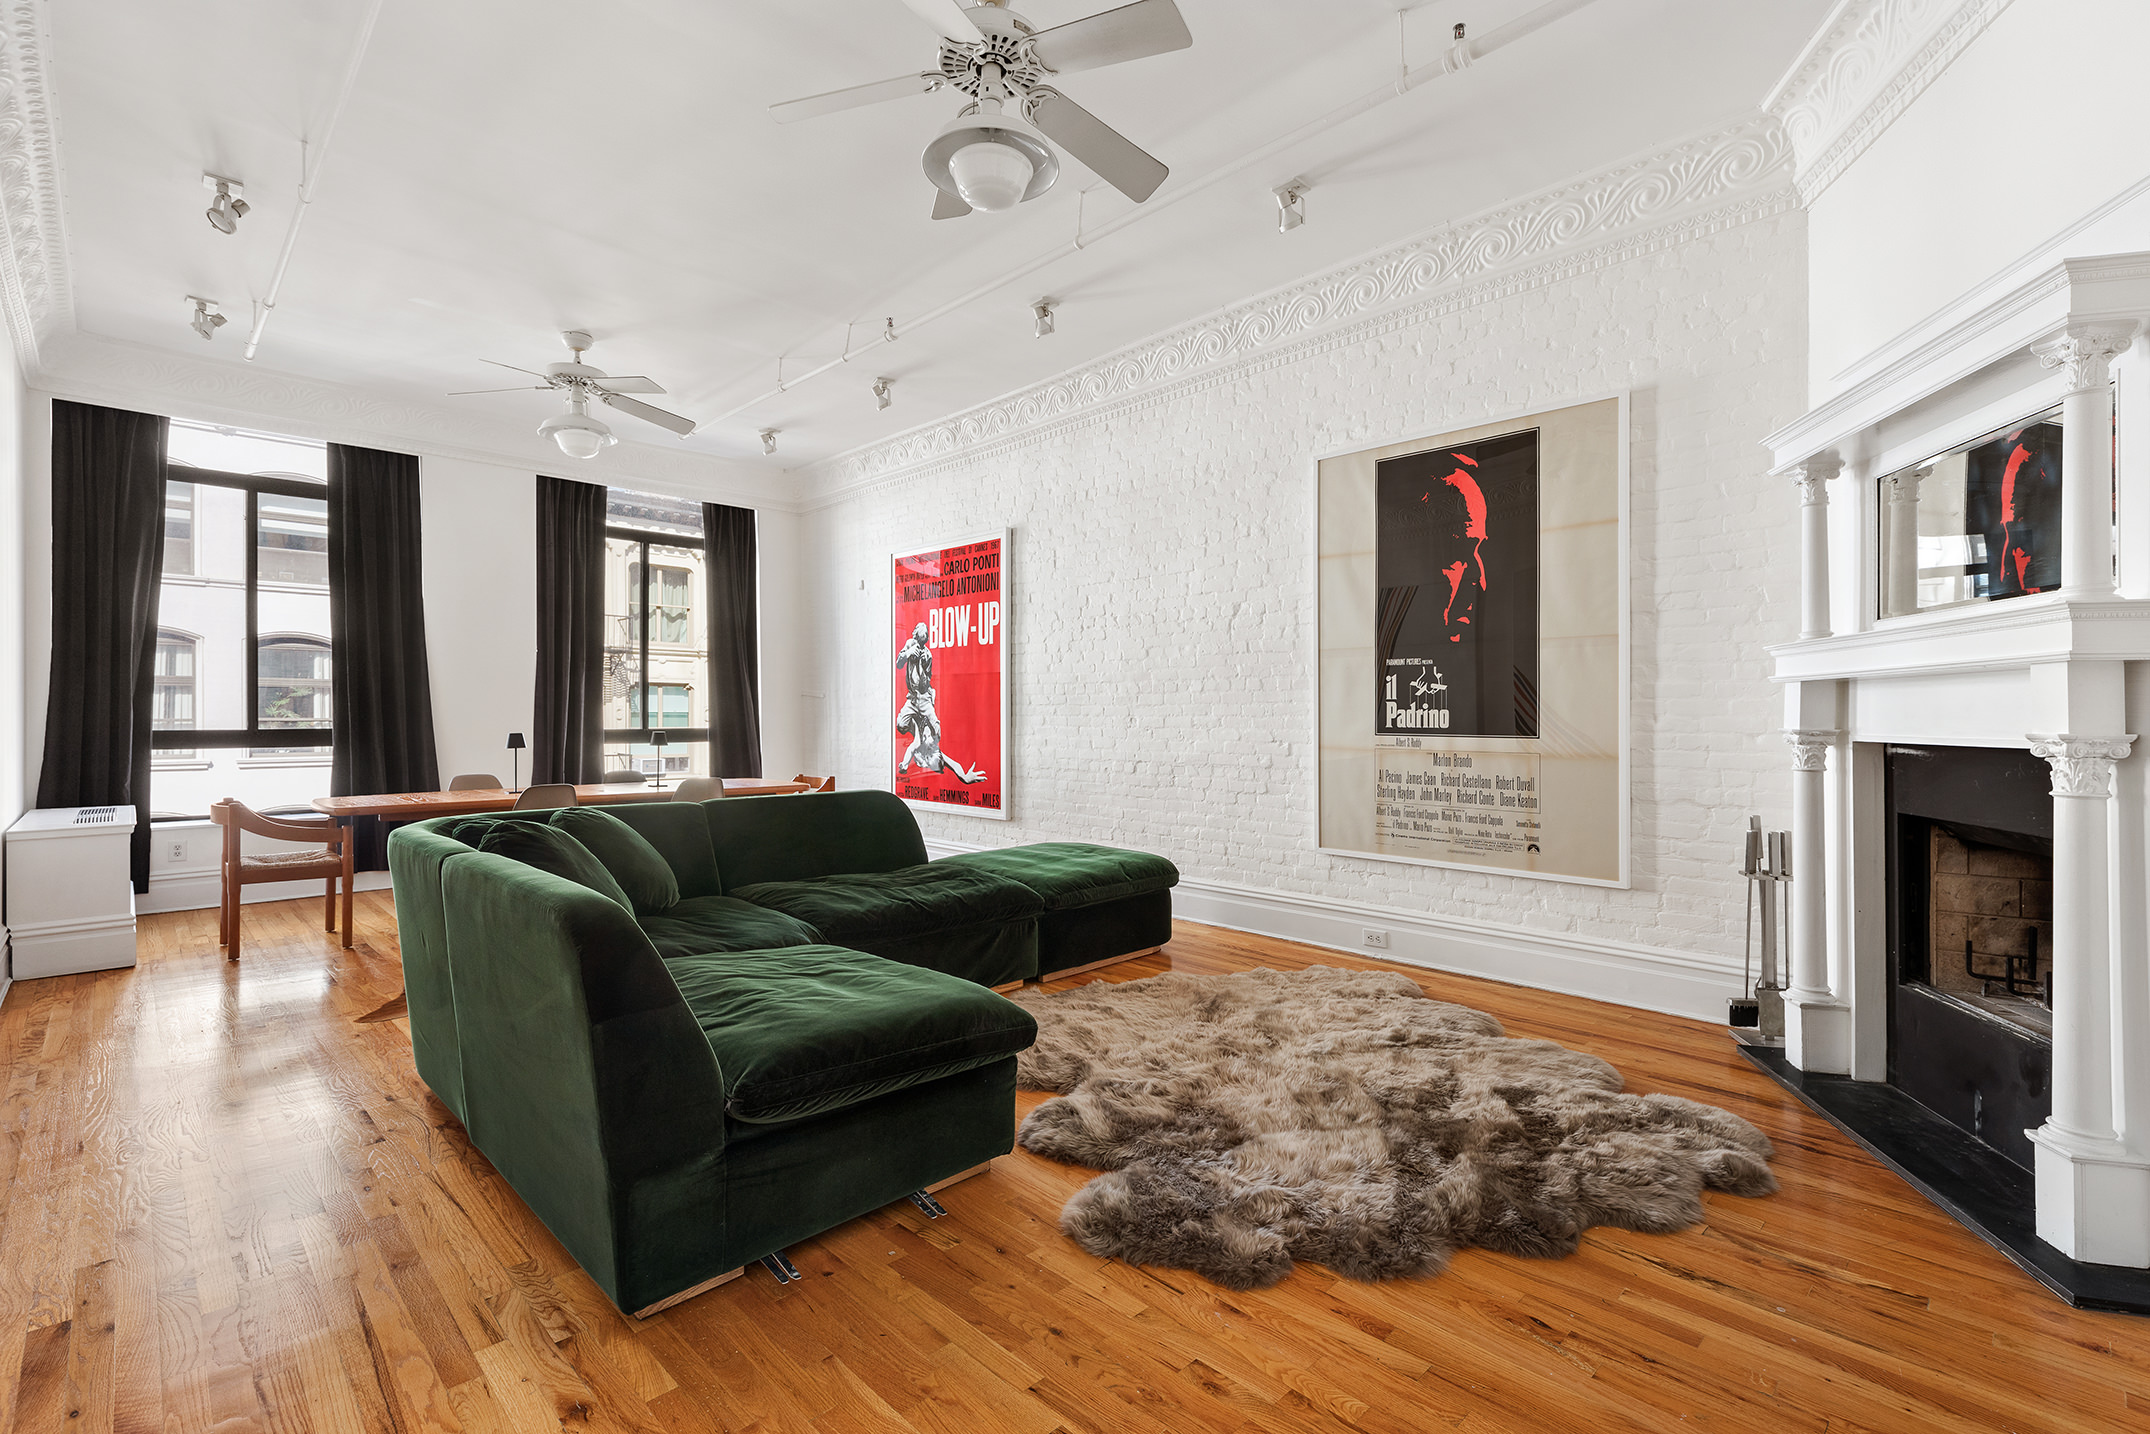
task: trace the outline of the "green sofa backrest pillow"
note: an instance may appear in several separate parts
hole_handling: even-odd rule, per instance
[[[710,839],[709,827],[699,803],[663,800],[609,804],[603,809],[644,838],[663,858],[675,876],[679,897],[683,900],[724,894]]]
[[[500,822],[484,835],[478,847],[479,851],[508,858],[577,883],[612,900],[632,914],[633,902],[602,863],[574,837],[549,825],[521,822]]]
[[[839,874],[888,872],[928,861],[921,834],[909,808],[891,792],[856,791],[712,800],[699,804],[706,815],[717,866],[727,891],[759,882],[809,880]]]
[[[627,895],[637,916],[661,913],[677,905],[681,898],[680,886],[670,865],[656,847],[621,819],[597,807],[558,808],[548,820],[553,828],[569,835],[599,861]]]

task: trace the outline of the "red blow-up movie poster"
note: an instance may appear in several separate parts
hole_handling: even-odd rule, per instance
[[[892,557],[892,683],[893,791],[914,806],[1001,819],[1006,818],[1006,537],[1005,533]]]

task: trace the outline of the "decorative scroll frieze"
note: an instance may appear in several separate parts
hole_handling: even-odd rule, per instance
[[[918,466],[1070,420],[1290,350],[1290,346],[1354,334],[1427,309],[1455,307],[1567,279],[1746,221],[1785,211],[1792,197],[1786,183],[1789,152],[1779,125],[1758,117],[1427,234],[1381,253],[1239,305],[985,405],[803,470],[827,485],[824,502]]]
[[[1842,7],[1765,102],[1765,110],[1782,122],[1794,154],[1796,183],[1803,203],[1812,203],[2008,6],[2011,0],[1856,0]]]
[[[32,377],[40,371],[40,346],[55,333],[73,330],[74,321],[64,228],[56,132],[43,47],[47,27],[47,0],[13,0],[0,6],[0,229],[0,298],[21,370]]]
[[[2083,797],[2104,799],[2110,796],[2113,764],[2129,756],[2134,734],[2102,737],[2065,734],[2029,734],[2030,752],[2048,762],[2052,772],[2052,795],[2056,797]]]

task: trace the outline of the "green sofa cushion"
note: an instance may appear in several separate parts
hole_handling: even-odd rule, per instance
[[[823,936],[811,926],[781,912],[728,896],[707,896],[684,899],[663,912],[639,917],[641,925],[660,955],[668,959],[698,954],[749,951],[817,944]]]
[[[678,881],[664,856],[647,839],[615,815],[595,806],[563,808],[551,813],[548,824],[574,838],[602,864],[628,896],[638,917],[664,912],[678,904],[681,897]]]
[[[681,899],[724,894],[708,825],[700,803],[667,800],[607,804],[604,810],[640,835],[660,853],[674,874]]]
[[[844,942],[855,936],[907,937],[984,924],[1023,922],[1039,916],[1043,900],[1024,885],[985,871],[960,869],[939,861],[889,871],[831,874],[814,880],[776,881],[734,887],[734,896],[784,913],[812,925],[827,941]],[[816,801],[800,800],[800,806],[816,805]]]
[[[1180,874],[1170,860],[1148,853],[1084,843],[1054,842],[995,849],[943,858],[938,864],[991,873],[1017,881],[1040,895],[1047,911],[1060,911],[1150,894],[1176,886]]]
[[[1025,1010],[971,982],[838,947],[818,945],[781,950],[679,958],[666,965],[706,1037],[724,1080],[726,1115],[749,1125],[782,1122],[820,1114],[1003,1060],[1032,1045],[1036,1022]]]
[[[738,894],[739,887],[761,883],[799,881],[846,873],[879,873],[924,864],[928,857],[912,811],[890,792],[859,790],[799,796],[726,798],[700,803],[726,894]]]
[[[574,882],[612,900],[631,913],[635,908],[616,880],[587,848],[573,837],[550,826],[524,822],[498,822],[482,836],[479,851],[508,858]]]

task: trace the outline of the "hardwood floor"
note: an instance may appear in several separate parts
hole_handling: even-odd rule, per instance
[[[850,1431],[1469,1431],[2150,1429],[2150,1320],[2071,1312],[1739,1059],[1720,1029],[1467,978],[1416,972],[1430,993],[1495,1012],[1515,1034],[1552,1038],[1613,1060],[1633,1087],[1723,1103],[1776,1139],[1782,1193],[1760,1201],[1709,1195],[1707,1224],[1672,1237],[1595,1230],[1574,1258],[1540,1263],[1468,1250],[1438,1279],[1367,1286],[1306,1266],[1271,1291],[1233,1295],[1181,1271],[1134,1269],[1086,1256],[1056,1231],[1057,1209],[1088,1175],[1018,1152],[943,1195],[950,1215],[932,1223],[903,1202],[788,1252],[807,1278],[781,1288],[761,1269],[638,1324],[612,1309],[416,1080],[401,1022],[363,1022],[401,988],[388,896],[361,893],[355,950],[320,932],[312,901],[248,907],[244,962],[220,957],[213,910],[144,918],[136,971],[17,983],[0,1009],[8,1066],[0,1156],[0,1430],[47,1431],[783,1430]],[[1312,948],[1183,923],[1163,952],[1104,976],[1366,962]]]

